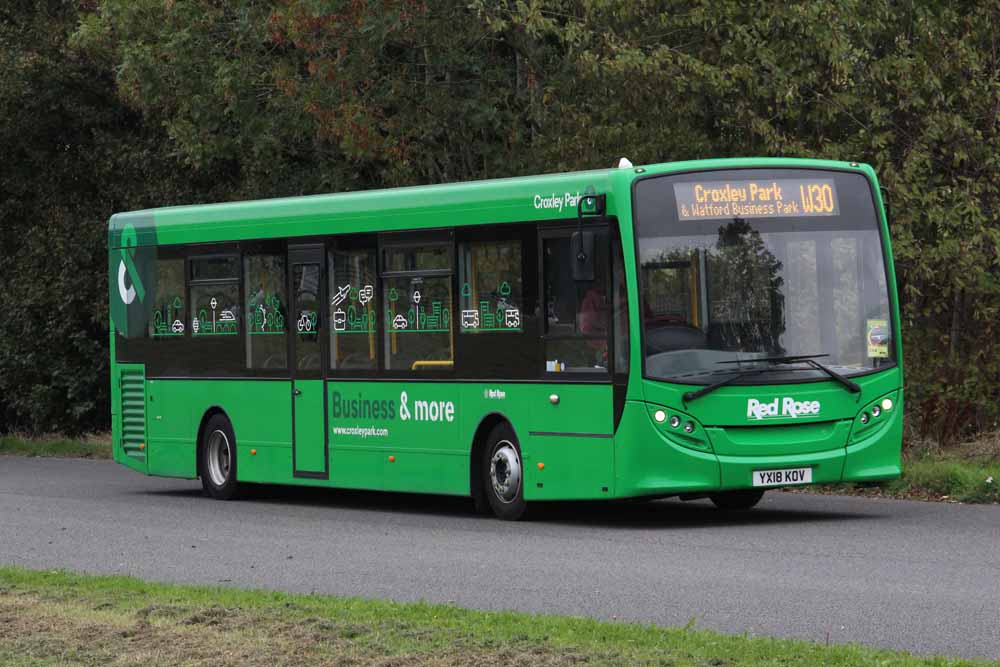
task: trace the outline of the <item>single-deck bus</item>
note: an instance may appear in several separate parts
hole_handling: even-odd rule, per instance
[[[138,211],[114,215],[108,223],[114,459],[145,474],[200,479],[209,495],[228,500],[254,482],[471,496],[477,507],[506,519],[520,518],[529,503],[545,500],[706,497],[723,509],[749,509],[768,488],[833,482],[882,480],[899,476],[903,403],[899,313],[886,216],[875,172],[865,164],[794,159],[722,159],[464,183]]]

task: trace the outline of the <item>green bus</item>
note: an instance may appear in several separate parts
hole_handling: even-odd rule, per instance
[[[147,475],[200,479],[208,495],[228,500],[254,482],[468,496],[480,511],[515,520],[536,500],[708,497],[722,509],[750,509],[768,488],[833,482],[884,480],[900,475],[903,384],[898,304],[886,215],[875,172],[865,164],[774,158],[693,161],[488,181],[148,210],[113,215],[108,224],[114,459]]]

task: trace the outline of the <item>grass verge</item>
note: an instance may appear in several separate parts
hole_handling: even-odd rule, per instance
[[[1000,503],[1000,431],[981,435],[975,439],[943,447],[932,441],[908,437],[904,448],[903,463],[903,476],[899,479],[874,485],[837,484],[811,488],[832,493],[847,493],[874,496],[969,503]]]
[[[112,458],[112,446],[110,434],[102,434],[79,438],[68,438],[59,436],[25,437],[14,435],[0,436],[0,455],[10,455],[36,457],[54,457],[77,458],[108,459]]]
[[[144,583],[133,578],[88,576],[0,567],[0,664],[16,667],[59,665],[241,665],[366,665],[382,667],[437,667],[613,665],[650,665],[679,667],[836,666],[944,666],[1000,664],[944,658],[925,658],[853,645],[828,646],[803,641],[727,636],[709,631],[593,621],[585,619],[502,612],[476,612],[445,605],[406,604],[331,597]]]

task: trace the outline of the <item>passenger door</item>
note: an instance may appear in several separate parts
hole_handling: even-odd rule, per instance
[[[329,479],[326,396],[324,377],[327,352],[326,320],[325,259],[322,245],[289,247],[289,293],[291,297],[291,328],[292,406],[292,428],[293,475],[298,477]]]
[[[577,226],[540,230],[539,235],[541,330],[545,383],[531,386],[533,407],[523,445],[526,471],[525,496],[530,499],[558,498],[574,499],[610,497],[613,493],[614,393],[612,382],[611,322],[613,293],[610,268],[609,236],[607,226],[587,222],[586,230],[595,234],[593,248],[594,270],[592,278],[574,279],[572,265],[580,248],[574,248],[573,235]]]

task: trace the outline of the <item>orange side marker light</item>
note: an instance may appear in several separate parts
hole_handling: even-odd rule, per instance
[[[538,462],[537,466],[539,470],[543,470],[545,466],[546,465],[542,462]]]
[[[141,443],[139,446],[140,451],[141,450],[144,450],[146,446],[145,443]]]
[[[250,454],[255,456],[257,454],[257,450],[255,449],[251,449],[250,452]]]
[[[389,462],[395,462],[395,457],[394,455],[390,455],[388,458]]]

